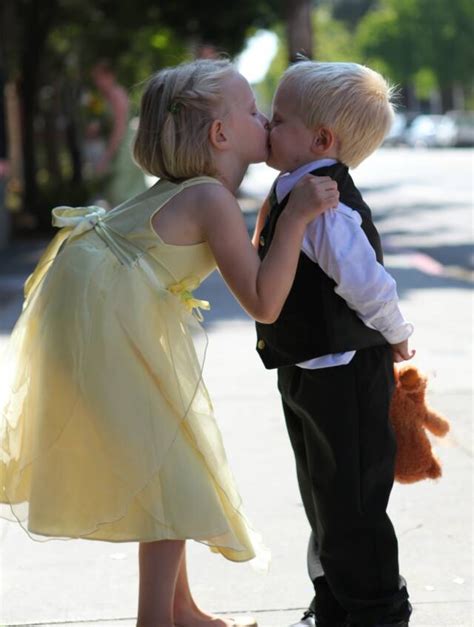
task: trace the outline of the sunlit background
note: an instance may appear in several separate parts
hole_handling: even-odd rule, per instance
[[[138,178],[118,190],[115,184],[127,159],[119,153],[130,145],[142,81],[157,69],[193,58],[228,54],[252,84],[263,112],[268,114],[277,79],[298,52],[317,60],[364,62],[384,73],[398,88],[398,114],[387,144],[438,147],[474,144],[473,101],[473,3],[468,0],[249,0],[226,3],[214,0],[200,4],[193,1],[115,0],[3,0],[1,5],[0,86],[3,93],[0,140],[0,246],[4,246],[14,237],[49,231],[50,208],[58,203],[83,204],[100,198],[112,206],[138,188]],[[127,129],[117,118],[116,105],[93,71],[98,62],[106,63],[115,84],[125,89],[128,99],[126,114],[131,126]]]

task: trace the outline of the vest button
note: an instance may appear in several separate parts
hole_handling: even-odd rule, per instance
[[[259,243],[259,245],[263,247],[265,244],[265,238],[262,236],[260,236]]]
[[[264,340],[260,339],[257,343],[257,347],[259,350],[263,350],[264,349],[266,345]]]

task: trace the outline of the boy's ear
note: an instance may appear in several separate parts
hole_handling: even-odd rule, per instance
[[[227,146],[228,140],[225,130],[224,125],[222,121],[218,119],[213,121],[209,130],[209,140],[212,146],[217,149],[221,150]]]
[[[333,132],[330,128],[326,127],[319,127],[315,132],[313,137],[312,148],[313,152],[319,155],[323,154],[334,147],[336,140],[335,136]]]

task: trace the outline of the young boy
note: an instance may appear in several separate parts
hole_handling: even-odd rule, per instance
[[[260,256],[264,258],[272,239],[276,223],[293,187],[305,175],[329,176],[337,181],[341,203],[308,225],[293,286],[278,319],[272,324],[257,324],[257,348],[266,368],[278,368],[278,384],[290,439],[294,450],[300,491],[312,532],[308,549],[308,565],[316,596],[299,625],[323,627],[407,627],[411,609],[404,580],[399,576],[397,539],[386,510],[394,476],[395,441],[389,421],[389,406],[394,384],[392,362],[412,358],[407,342],[414,329],[399,312],[395,280],[384,270],[380,240],[368,208],[348,173],[348,167],[355,167],[378,147],[391,126],[393,111],[390,102],[391,91],[384,79],[371,69],[352,63],[316,63],[302,60],[284,73],[274,99],[268,164],[281,171],[258,218],[256,235]]]

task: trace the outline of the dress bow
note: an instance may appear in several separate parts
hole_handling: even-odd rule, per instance
[[[106,214],[106,210],[102,207],[92,205],[87,207],[81,207],[59,206],[52,210],[52,225],[61,228],[63,227],[72,228],[71,236],[76,236],[94,228],[98,221]]]
[[[192,291],[196,289],[199,286],[200,282],[198,278],[194,276],[189,276],[177,283],[173,284],[168,287],[168,291],[175,295],[179,296],[182,302],[188,311],[194,315],[199,322],[203,322],[203,317],[200,309],[210,310],[210,303],[207,301],[194,298]]]

